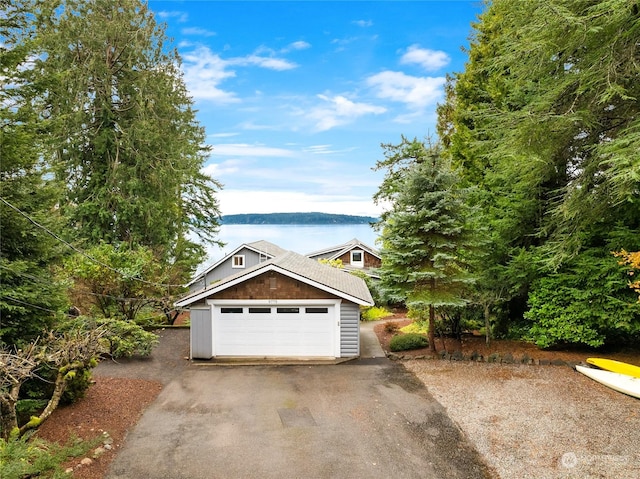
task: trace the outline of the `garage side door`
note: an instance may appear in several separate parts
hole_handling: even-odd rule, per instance
[[[334,334],[336,323],[334,305],[308,307],[299,305],[291,306],[281,305],[249,306],[215,306],[214,307],[214,330],[215,352],[217,356],[323,357],[335,357]]]

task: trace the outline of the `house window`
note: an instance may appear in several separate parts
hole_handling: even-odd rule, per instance
[[[245,268],[245,256],[243,255],[234,255],[232,259],[232,268]]]
[[[360,250],[353,250],[352,252],[351,250],[351,255],[350,262],[351,266],[356,267],[363,268],[364,266],[364,252]]]

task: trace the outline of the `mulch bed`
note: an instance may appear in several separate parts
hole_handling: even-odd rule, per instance
[[[81,465],[82,456],[72,460],[64,466],[73,469],[73,477],[81,479],[102,479],[107,473],[110,463],[115,457],[129,430],[134,427],[146,408],[158,395],[162,388],[162,383],[138,379],[105,377],[95,376],[95,382],[87,391],[86,396],[72,405],[60,407],[40,426],[37,432],[38,437],[65,445],[73,437],[91,440],[100,437],[107,438],[108,447],[99,457],[93,458],[91,450],[88,454],[85,463]]]
[[[436,345],[437,353],[433,353],[428,348],[397,352],[397,354],[407,359],[418,357],[439,357],[444,356],[448,358],[453,355],[467,359],[480,356],[486,361],[489,357],[498,358],[498,363],[502,358],[511,357],[516,362],[520,362],[523,357],[536,362],[559,362],[573,364],[584,362],[588,357],[599,356],[605,356],[609,358],[640,365],[640,350],[628,349],[611,350],[606,352],[585,348],[542,350],[533,344],[521,341],[505,340],[491,340],[490,344],[486,344],[486,340],[484,336],[469,334],[464,334],[461,340],[449,337],[436,337]],[[402,334],[401,332],[393,333],[385,330],[385,324],[389,322],[396,323],[400,329],[413,321],[399,315],[394,315],[373,327],[383,349],[388,353],[390,350],[389,344],[394,334]]]

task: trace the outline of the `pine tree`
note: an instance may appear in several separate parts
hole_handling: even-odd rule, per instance
[[[53,239],[43,228],[54,230],[60,225],[55,207],[58,191],[43,178],[48,173],[41,159],[41,145],[37,131],[40,124],[37,115],[31,107],[29,99],[33,93],[27,77],[29,60],[34,50],[33,31],[29,27],[27,2],[1,0],[3,13],[0,17],[0,73],[6,86],[0,89],[0,287],[0,344],[21,347],[55,323],[59,311],[65,309],[66,299],[62,286],[51,273],[51,267],[58,262],[62,253]]]
[[[437,309],[444,306],[459,306],[465,304],[464,294],[466,287],[474,280],[469,272],[468,256],[475,243],[468,221],[469,209],[464,200],[465,191],[458,187],[458,178],[447,161],[443,159],[437,146],[428,146],[416,140],[410,141],[403,137],[400,145],[384,145],[386,159],[377,163],[377,169],[387,168],[387,175],[375,198],[378,202],[389,201],[392,207],[382,215],[380,223],[382,247],[381,285],[391,301],[405,301],[408,307],[420,316],[428,312],[430,349],[435,350],[435,317]]]
[[[220,185],[200,172],[209,151],[205,145],[205,132],[197,122],[193,105],[183,81],[178,53],[168,46],[164,28],[158,25],[144,2],[139,0],[66,0],[58,7],[42,13],[37,20],[39,39],[43,54],[37,61],[35,79],[45,93],[42,97],[40,107],[48,122],[48,157],[67,192],[61,206],[75,237],[87,239],[90,244],[123,242],[152,248],[160,261],[176,261],[178,254],[199,255],[202,251],[184,245],[192,233],[214,243],[218,227],[219,213],[215,192]]]

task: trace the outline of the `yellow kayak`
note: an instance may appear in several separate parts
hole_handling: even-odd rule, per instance
[[[609,371],[627,375],[637,378],[640,378],[640,367],[627,363],[619,361],[609,359],[599,358],[589,358],[585,361],[590,364],[602,369]]]

